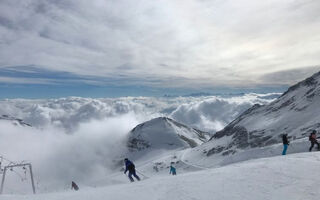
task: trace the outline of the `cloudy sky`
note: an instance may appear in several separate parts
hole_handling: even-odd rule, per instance
[[[168,93],[185,93],[199,91],[210,91],[276,88],[280,90],[320,70],[320,0],[270,0],[266,1],[240,0],[109,0],[0,0],[0,91],[0,98],[21,97],[42,97],[78,95],[83,96],[113,96],[162,95]]]

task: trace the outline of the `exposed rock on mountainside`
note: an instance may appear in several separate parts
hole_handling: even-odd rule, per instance
[[[281,142],[281,135],[286,132],[291,138],[296,139],[308,136],[308,135],[313,129],[320,130],[320,71],[312,76],[292,86],[281,96],[278,99],[267,105],[255,105],[243,113],[222,130],[216,133],[210,140],[203,151],[208,156],[219,153],[226,155],[234,153],[239,149],[245,149],[265,146]]]

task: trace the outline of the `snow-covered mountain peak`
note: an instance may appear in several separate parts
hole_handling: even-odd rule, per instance
[[[21,119],[17,118],[7,115],[0,115],[0,121],[8,121],[12,123],[13,125],[18,126],[26,126],[31,127],[31,125],[25,122]]]
[[[194,147],[199,145],[208,140],[210,134],[199,130],[191,128],[166,117],[159,117],[138,125],[130,132],[128,143],[128,146],[131,151],[137,151],[149,148],[158,149],[173,149]]]
[[[305,110],[309,110],[310,113],[319,111],[319,109],[314,110],[312,109],[307,109],[311,107],[317,108],[320,98],[320,71],[312,76],[292,86],[281,96],[278,99],[266,106],[268,113],[276,112],[280,113],[285,111],[290,113],[294,111],[301,113]]]
[[[320,130],[320,71],[312,76],[290,87],[284,94],[274,101],[266,105],[255,105],[243,113],[228,125],[221,131],[217,132],[210,140],[207,144],[202,147],[202,151],[206,153],[207,156],[214,154],[221,154],[226,155],[235,153],[239,150],[265,146],[281,142],[281,134],[286,133],[293,139],[305,138],[313,129]]]
[[[320,72],[318,72],[304,80],[290,87],[289,88],[282,96],[284,96],[290,93],[298,90],[302,88],[309,88],[308,92],[309,90],[311,94],[311,90],[312,90],[316,88],[319,88],[320,82]]]

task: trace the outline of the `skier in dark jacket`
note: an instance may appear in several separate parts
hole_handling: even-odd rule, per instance
[[[79,189],[78,185],[73,181],[72,180],[71,189],[72,189],[76,191],[80,190]]]
[[[314,144],[317,144],[318,148],[318,150],[320,150],[320,146],[317,140],[316,133],[318,132],[316,130],[312,130],[314,131],[310,134],[309,139],[310,143],[311,141],[311,145],[309,149],[309,152],[311,152],[313,147],[314,147]]]
[[[286,152],[289,145],[289,143],[288,139],[287,134],[283,134],[282,136],[283,146],[283,150],[282,155],[286,155]]]
[[[128,176],[131,182],[134,182],[134,179],[131,177],[134,176],[139,182],[140,180],[139,176],[136,175],[135,165],[127,158],[124,159],[125,165],[125,169],[124,174],[125,172],[125,175],[128,170],[129,172]]]

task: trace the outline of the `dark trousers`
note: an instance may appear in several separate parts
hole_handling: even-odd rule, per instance
[[[318,142],[319,141],[314,140],[316,141],[311,141],[311,147],[309,149],[310,153],[311,152],[313,147],[314,147],[315,144],[317,144],[318,148],[318,150],[320,150],[320,146]]]
[[[131,182],[134,182],[134,180],[132,176],[134,176],[139,182],[140,180],[139,176],[136,175],[136,171],[135,170],[133,171],[129,171],[129,172],[128,176]]]

